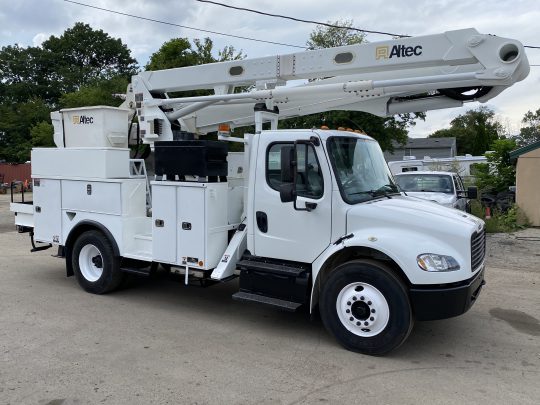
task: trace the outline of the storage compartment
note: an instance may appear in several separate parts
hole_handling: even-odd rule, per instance
[[[154,261],[175,264],[177,260],[177,232],[176,228],[177,222],[176,215],[177,203],[176,205],[177,188],[174,186],[152,182],[152,199],[153,203],[152,212],[152,256]]]
[[[61,202],[61,181],[54,179],[34,179],[33,187],[34,229],[34,236],[35,240],[40,242],[59,243],[62,239]]]
[[[90,212],[133,217],[142,217],[146,216],[146,188],[144,179],[120,179],[116,180],[91,181],[77,180],[62,180],[62,209],[66,210]]]
[[[106,179],[115,178],[129,178],[129,149],[107,148],[74,148],[70,149],[60,148],[36,148],[31,151],[32,171],[32,177],[65,177],[100,178]]]
[[[115,183],[88,181],[66,180],[62,180],[63,191],[62,196],[62,208],[66,210],[80,211],[100,213],[116,215],[121,215],[121,183]]]
[[[227,166],[227,146],[224,142],[200,140],[195,140],[191,141],[167,141],[155,142],[155,173],[159,176],[166,175],[168,180],[174,180],[175,176],[179,176],[182,180],[187,176],[209,177],[209,181],[217,181],[217,177],[226,177],[228,173]]]
[[[153,203],[152,213],[153,217],[153,257],[155,261],[159,261],[206,270],[215,268],[227,246],[229,225],[227,220],[228,214],[228,183],[206,183],[184,182],[152,181]]]

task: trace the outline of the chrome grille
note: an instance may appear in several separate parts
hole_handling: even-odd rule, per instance
[[[484,259],[486,251],[486,236],[485,231],[483,228],[482,230],[474,233],[471,237],[471,270],[474,271],[478,268]]]

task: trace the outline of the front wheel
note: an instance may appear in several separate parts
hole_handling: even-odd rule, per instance
[[[323,286],[320,305],[321,317],[326,328],[347,349],[370,355],[382,355],[398,347],[406,340],[413,326],[412,312],[406,291],[400,280],[384,265],[375,261],[361,260],[356,260],[341,265],[335,269]]]
[[[98,231],[93,230],[82,233],[76,240],[73,246],[72,265],[75,275],[80,286],[88,292],[96,294],[103,294],[117,288],[122,281],[124,274],[120,269],[120,258],[115,256],[111,242],[105,235]]]

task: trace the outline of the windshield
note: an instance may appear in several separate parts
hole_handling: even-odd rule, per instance
[[[381,150],[377,142],[372,140],[350,137],[331,137],[328,141],[329,154],[343,199],[349,204],[353,204],[370,200],[379,197],[398,193],[398,189],[394,182]]]
[[[435,174],[410,174],[405,175],[397,175],[395,179],[398,185],[403,191],[410,192],[433,192],[449,194],[453,194],[454,191],[451,176],[442,174],[441,175]]]

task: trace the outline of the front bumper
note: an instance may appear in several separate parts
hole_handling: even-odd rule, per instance
[[[437,286],[412,286],[409,290],[409,294],[415,318],[420,321],[443,319],[460,315],[468,311],[478,297],[481,289],[485,283],[484,276],[484,268],[471,279],[449,285]]]

